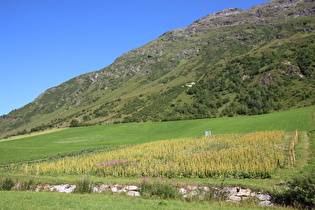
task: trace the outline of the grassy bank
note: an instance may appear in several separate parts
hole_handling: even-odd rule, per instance
[[[4,191],[0,191],[0,209],[30,209],[34,210],[39,209],[108,209],[182,209],[220,209],[224,210],[237,209],[282,209],[280,208],[269,208],[257,206],[247,202],[238,204],[226,203],[212,203],[206,202],[202,203],[173,200],[162,200],[148,199],[120,196],[113,196],[101,194],[73,194],[51,193],[22,192]]]

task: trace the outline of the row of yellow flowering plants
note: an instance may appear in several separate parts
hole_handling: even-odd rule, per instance
[[[111,151],[94,153],[82,156],[70,157],[50,162],[27,166],[27,172],[24,168],[25,173],[42,174],[88,174],[100,176],[123,177],[141,177],[145,176],[180,177],[198,177],[202,178],[209,177],[259,178],[268,178],[274,171],[279,166],[284,164],[284,159],[283,152],[278,148],[285,132],[279,131],[270,131],[266,132],[259,132],[247,134],[236,134],[216,135],[194,139],[187,139],[167,140],[141,144],[121,149]]]

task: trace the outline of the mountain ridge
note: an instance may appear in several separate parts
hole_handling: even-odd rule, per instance
[[[314,71],[314,63],[311,45],[304,47],[310,58],[306,59],[297,52],[300,45],[314,42],[314,22],[312,18],[315,13],[314,0],[274,0],[261,5],[254,6],[247,10],[232,8],[217,12],[198,19],[185,28],[174,29],[165,33],[141,47],[132,50],[121,55],[110,65],[100,70],[80,75],[55,87],[50,88],[40,95],[31,103],[0,118],[0,137],[20,133],[56,127],[66,127],[77,121],[77,125],[90,125],[108,123],[158,121],[254,114],[261,114],[279,110],[312,105]],[[269,97],[274,94],[276,89],[295,91],[302,86],[304,99],[290,105],[286,101],[289,95]],[[252,89],[259,93],[255,99],[251,99],[245,93],[247,89]],[[290,88],[282,87],[285,82],[290,83]],[[191,82],[196,83],[191,87],[185,85]],[[265,99],[270,104],[263,104]],[[262,104],[257,106],[255,100]],[[217,82],[216,86],[208,85]]]

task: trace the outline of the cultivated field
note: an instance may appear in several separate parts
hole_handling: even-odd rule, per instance
[[[66,158],[54,161],[18,167],[18,170],[14,173],[22,173],[36,175],[64,175],[71,174],[80,175],[85,174],[104,177],[144,177],[191,178],[217,178],[221,177],[244,178],[270,178],[277,167],[284,167],[285,161],[283,150],[280,149],[284,133],[283,131],[271,131],[267,132],[258,132],[246,134],[235,134],[215,135],[196,139],[194,138],[188,139],[166,140],[140,144],[126,148]]]

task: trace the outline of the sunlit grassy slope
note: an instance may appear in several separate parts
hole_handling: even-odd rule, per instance
[[[23,162],[47,158],[66,154],[79,152],[86,149],[92,149],[100,147],[126,145],[148,142],[159,140],[192,137],[199,137],[203,136],[205,131],[211,130],[213,134],[236,133],[247,133],[256,131],[275,130],[283,130],[288,132],[292,132],[296,129],[300,131],[307,131],[313,129],[311,116],[314,111],[314,106],[304,108],[270,114],[255,116],[227,118],[221,118],[197,120],[180,121],[157,123],[129,124],[124,124],[106,125],[87,127],[73,128],[35,136],[25,137],[8,141],[0,141],[0,165]]]

